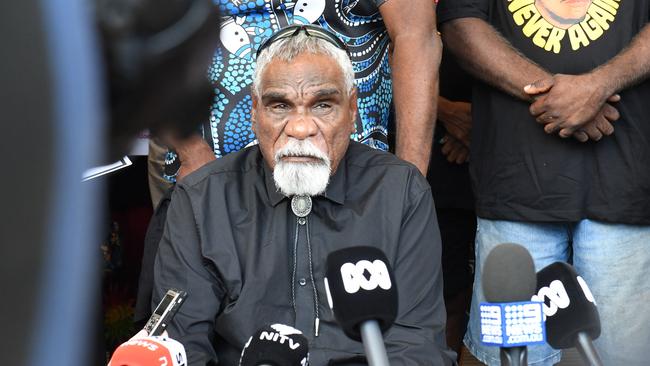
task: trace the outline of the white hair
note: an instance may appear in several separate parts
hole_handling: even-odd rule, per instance
[[[331,43],[323,39],[307,35],[301,31],[297,35],[279,40],[273,43],[268,47],[262,51],[256,61],[256,65],[252,87],[256,95],[261,95],[260,87],[262,74],[264,70],[272,60],[277,59],[288,62],[299,55],[305,53],[320,54],[329,56],[335,60],[343,73],[345,85],[348,93],[352,92],[354,85],[354,72],[352,64],[347,52],[337,47]]]
[[[276,187],[282,194],[288,197],[296,195],[302,195],[315,196],[323,193],[328,185],[331,172],[331,163],[329,157],[308,140],[299,140],[291,137],[288,142],[276,152],[274,157],[275,163],[275,167],[273,171],[273,176]],[[308,157],[316,158],[316,162],[295,162],[285,161],[281,158],[293,156]]]

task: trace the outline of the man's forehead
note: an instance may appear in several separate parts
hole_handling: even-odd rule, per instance
[[[269,62],[262,73],[260,83],[263,90],[273,88],[284,88],[294,86],[313,89],[326,88],[330,89],[335,88],[343,89],[345,84],[343,73],[339,64],[332,57],[325,55],[308,53],[299,55],[290,60],[274,59]]]
[[[296,82],[292,83],[276,82],[271,81],[267,83],[262,82],[261,93],[261,98],[276,98],[289,97],[297,94],[316,97],[333,97],[343,95],[343,88],[333,82],[311,83],[307,82],[303,83]]]

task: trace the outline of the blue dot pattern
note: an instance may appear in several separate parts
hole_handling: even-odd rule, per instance
[[[260,44],[278,30],[292,24],[318,24],[337,34],[348,46],[353,64],[358,91],[359,119],[356,124],[356,132],[351,135],[352,139],[382,150],[388,150],[387,137],[388,116],[392,97],[392,88],[388,58],[389,38],[375,1],[381,4],[382,0],[301,0],[294,1],[275,0],[213,0],[223,16],[220,32],[220,41],[214,53],[212,64],[208,71],[208,76],[214,87],[214,97],[208,121],[203,124],[204,137],[218,157],[237,151],[256,141],[251,128],[250,116],[251,106],[250,89],[253,79],[255,53]]]

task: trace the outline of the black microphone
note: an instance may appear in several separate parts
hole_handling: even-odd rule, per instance
[[[397,315],[398,299],[394,276],[384,253],[379,248],[359,246],[342,249],[332,252],[327,259],[325,285],[329,304],[337,321],[347,336],[363,343],[369,366],[389,366],[382,333],[391,327]]]
[[[309,364],[308,341],[302,334],[302,332],[292,327],[281,324],[273,324],[261,328],[252,335],[247,342],[240,356],[239,366],[306,366]]]
[[[553,348],[560,349],[576,347],[584,360],[590,365],[601,366],[602,362],[591,340],[598,339],[601,329],[598,311],[592,294],[583,278],[577,274],[573,266],[563,262],[555,262],[537,273],[537,294],[533,296],[533,300],[545,302],[544,311],[546,318],[547,341]]]
[[[522,245],[508,243],[495,246],[488,254],[483,267],[482,276],[482,286],[486,300],[491,303],[512,303],[528,301],[535,292],[536,277],[533,259],[527,250]],[[527,346],[500,347],[501,365],[527,365]]]

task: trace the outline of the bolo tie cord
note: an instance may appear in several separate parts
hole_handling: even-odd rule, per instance
[[[295,283],[297,268],[297,251],[300,223],[300,219],[305,220],[304,225],[306,228],[307,245],[310,277],[314,296],[314,312],[315,316],[314,325],[314,336],[319,337],[319,328],[320,324],[318,294],[314,278],[312,252],[309,228],[309,221],[307,217],[296,217],[296,228],[294,237],[293,256],[293,265],[291,282],[292,300],[292,306],[295,314],[297,314],[296,298],[295,293]]]

